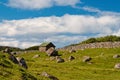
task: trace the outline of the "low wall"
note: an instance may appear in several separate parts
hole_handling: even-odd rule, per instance
[[[96,43],[92,43],[86,44],[82,44],[74,46],[64,47],[65,48],[60,48],[60,50],[71,50],[72,49],[77,50],[81,50],[89,48],[115,48],[120,47],[120,42],[98,42]]]

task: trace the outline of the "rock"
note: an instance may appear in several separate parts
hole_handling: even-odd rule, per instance
[[[83,58],[83,62],[87,62],[91,60],[92,58],[88,56],[84,56]]]
[[[112,57],[114,58],[120,58],[120,55],[117,54]]]
[[[65,62],[64,59],[60,58],[62,57],[56,56],[57,63],[60,63]]]
[[[17,59],[19,63],[19,65],[25,68],[26,70],[28,67],[24,58],[17,57]]]
[[[49,74],[46,72],[42,72],[42,74],[41,75],[50,79],[51,80],[60,80],[58,78],[54,76]]]
[[[57,51],[52,47],[46,51],[47,55],[50,56],[57,56],[58,55],[58,51]]]
[[[10,55],[11,50],[8,48],[7,47],[4,51],[5,53],[9,53]]]
[[[9,59],[13,62],[17,64],[19,63],[15,56],[11,54],[9,55]]]
[[[51,61],[56,60],[56,57],[50,57],[50,59]]]
[[[120,63],[116,63],[118,64],[115,64],[114,68],[119,69],[120,69]]]
[[[41,56],[38,54],[37,54],[33,56],[33,58],[37,58]]]
[[[73,49],[68,52],[72,53],[75,53],[77,51]]]
[[[69,59],[69,61],[71,61],[75,59],[73,56],[70,56]]]
[[[10,54],[15,55],[17,53],[15,52],[10,52]]]

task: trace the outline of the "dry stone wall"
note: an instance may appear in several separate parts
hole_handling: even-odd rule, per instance
[[[95,43],[91,43],[87,44],[82,44],[74,46],[71,46],[58,49],[60,50],[73,50],[71,49],[76,50],[81,50],[89,48],[115,48],[120,47],[120,42],[99,42]]]

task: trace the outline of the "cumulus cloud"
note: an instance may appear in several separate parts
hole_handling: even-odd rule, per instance
[[[108,16],[110,15],[101,16],[97,16],[79,15],[71,15],[67,14],[61,17],[52,16],[48,17],[41,17],[28,19],[14,20],[6,20],[1,22],[0,25],[0,36],[1,40],[3,41],[0,41],[1,45],[12,45],[22,47],[27,47],[31,45],[40,43],[43,41],[52,41],[57,43],[57,45],[61,43],[65,44],[66,43],[74,43],[78,41],[80,41],[81,37],[84,37],[83,39],[86,37],[81,35],[85,35],[90,36],[86,34],[103,35],[109,35],[113,34],[120,35],[120,16],[116,15]],[[4,41],[1,39],[6,39],[4,38],[5,36],[8,40],[4,40]],[[79,36],[77,36],[73,34],[77,34]],[[11,38],[15,40],[9,40]]]
[[[7,21],[9,20],[3,21],[0,25],[1,26],[3,26],[0,29],[0,34],[3,35],[11,36],[18,35],[28,34],[43,33],[66,33],[66,32],[75,34],[92,33],[105,33],[109,34],[113,32],[113,30],[118,30],[120,23],[119,24],[120,18],[119,16],[101,16],[97,17],[93,16],[75,15],[67,15],[69,14],[65,15],[61,17],[52,16],[50,17],[42,17],[29,19],[15,20]]]
[[[33,9],[37,9],[48,8],[56,5],[61,6],[66,6],[70,5],[68,6],[73,6],[80,2],[79,0],[9,0],[8,3],[8,5],[12,7],[24,9],[28,9],[32,10]]]
[[[9,38],[1,37],[0,40],[0,45],[5,46],[11,46],[16,47],[25,48],[36,45],[37,45],[41,44],[36,42],[29,42],[31,41],[26,42],[28,41],[24,42],[25,41],[21,42],[20,41],[13,38]]]

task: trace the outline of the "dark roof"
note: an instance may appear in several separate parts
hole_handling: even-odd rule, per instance
[[[51,45],[56,46],[51,42],[44,42],[39,46],[45,47],[49,45],[49,44],[53,44]]]

